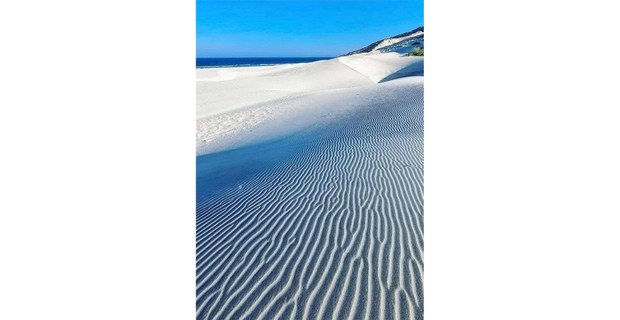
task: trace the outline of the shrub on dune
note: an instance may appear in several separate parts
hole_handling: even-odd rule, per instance
[[[407,54],[407,56],[424,56],[424,49],[423,47],[421,48],[416,48],[412,50],[412,51]]]

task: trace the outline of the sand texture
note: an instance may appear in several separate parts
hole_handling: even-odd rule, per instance
[[[197,319],[423,319],[423,76],[412,76],[423,71],[420,58],[412,59],[396,56],[375,56],[370,59],[355,55],[343,60],[336,59],[306,64],[256,68],[252,70],[212,70],[198,78],[198,91],[207,94],[198,100],[197,165]],[[199,139],[201,131],[213,130],[210,144]],[[270,95],[275,85],[287,94]],[[400,71],[401,75],[386,81],[380,81]],[[236,92],[217,93],[239,87]],[[209,97],[214,97],[212,107],[209,111]]]

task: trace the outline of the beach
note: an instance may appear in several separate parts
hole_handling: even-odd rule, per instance
[[[419,319],[423,317],[423,98],[423,57],[409,57],[393,52],[360,54],[309,63],[251,67],[197,69],[197,131],[196,136],[197,164],[197,319]]]

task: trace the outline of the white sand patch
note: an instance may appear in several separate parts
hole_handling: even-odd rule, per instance
[[[205,68],[200,68],[196,70],[196,81],[211,81],[215,82],[220,81],[226,81],[264,75],[275,71],[293,67],[296,65],[294,64],[284,64],[280,65],[266,66],[242,67],[237,67]]]
[[[295,93],[301,93],[331,89],[361,86],[373,83],[368,78],[336,60],[332,59],[310,63],[298,64],[286,68],[272,69],[256,69],[253,76],[237,72],[237,76],[241,75],[241,77],[228,81],[197,81],[197,118],[201,118],[285,97]],[[220,74],[228,71],[220,70]]]
[[[424,71],[424,57],[404,56],[395,52],[388,53],[367,53],[341,57],[337,58],[344,64],[366,76],[374,82],[377,83],[387,78],[393,79],[399,77],[414,75]]]
[[[377,83],[394,78],[416,74],[423,71],[423,57],[405,57],[395,53],[376,53],[372,54],[361,54],[309,63],[258,67],[197,69],[197,151],[201,154],[224,150],[274,138],[311,125],[335,120],[340,115],[354,109],[356,105],[373,98],[374,91]]]

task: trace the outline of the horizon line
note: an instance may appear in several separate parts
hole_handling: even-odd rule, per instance
[[[252,58],[256,59],[265,58],[333,58],[338,56],[262,56],[258,57],[254,56],[248,56],[228,57],[220,56],[218,57],[196,57],[196,59],[225,59],[246,58]]]

